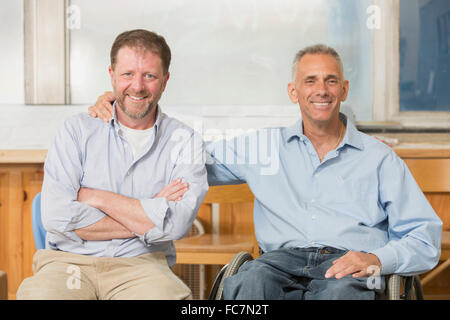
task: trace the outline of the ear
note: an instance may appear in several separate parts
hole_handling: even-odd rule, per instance
[[[109,66],[108,70],[110,77],[112,85],[113,84],[114,84],[113,82],[114,72],[111,66]]]
[[[346,100],[349,90],[349,82],[348,80],[344,80],[343,85],[343,93],[341,98],[341,102],[344,102]]]
[[[167,72],[167,73],[164,77],[162,89],[162,91],[164,91],[166,87],[168,81],[170,77],[170,72]]]
[[[290,100],[294,103],[298,103],[298,97],[296,88],[295,83],[291,82],[289,83],[288,84],[287,89]]]

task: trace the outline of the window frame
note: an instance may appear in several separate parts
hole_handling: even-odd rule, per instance
[[[66,14],[69,0],[24,0],[24,6],[24,96],[25,104],[32,105],[38,105],[42,104],[47,105],[59,105],[70,104],[69,63],[69,33],[66,26]]]
[[[372,116],[373,122],[398,122],[402,127],[409,128],[450,128],[450,112],[414,111],[400,111],[399,91],[400,67],[400,0],[372,0],[372,3],[380,8],[381,16],[381,28],[372,30],[372,105]]]

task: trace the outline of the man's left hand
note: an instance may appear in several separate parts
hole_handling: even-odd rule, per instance
[[[377,270],[381,271],[381,263],[377,256],[373,254],[366,253],[354,251],[350,251],[338,259],[333,262],[333,266],[326,271],[325,278],[330,278],[335,277],[336,279],[340,279],[346,276],[351,274],[355,278],[368,276],[373,275],[374,271]],[[374,268],[377,267],[378,269]]]

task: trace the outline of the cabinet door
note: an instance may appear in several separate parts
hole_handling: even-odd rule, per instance
[[[22,170],[15,168],[11,168],[1,173],[1,181],[0,202],[2,203],[0,215],[1,215],[0,227],[2,256],[0,264],[0,268],[4,270],[7,274],[8,290],[8,299],[14,299],[17,289],[23,278],[23,265],[22,232],[22,212],[24,195],[22,185]]]
[[[8,285],[8,299],[15,299],[17,290],[24,278],[32,274],[31,267],[32,259],[35,249],[32,230],[31,217],[31,205],[34,195],[39,192],[43,176],[42,165],[4,165],[0,167],[0,269],[7,273]]]

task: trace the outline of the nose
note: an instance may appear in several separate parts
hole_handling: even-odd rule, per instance
[[[144,82],[142,77],[138,76],[134,77],[130,86],[131,89],[136,93],[138,93],[144,91]]]
[[[317,81],[316,88],[316,95],[321,96],[328,96],[328,88],[325,82],[323,81]]]

